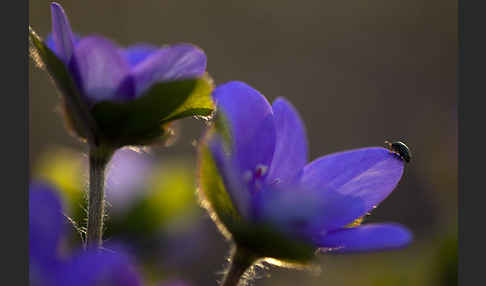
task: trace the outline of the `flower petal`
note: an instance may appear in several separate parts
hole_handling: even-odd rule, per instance
[[[54,42],[54,38],[53,33],[49,33],[45,38],[44,41],[45,45],[59,57],[59,53],[57,51],[56,45]],[[81,37],[81,36],[75,33],[72,34],[73,45],[76,46],[79,41],[80,41]],[[67,63],[70,61],[64,61]]]
[[[139,96],[157,82],[162,82],[181,79],[185,79],[199,77],[203,75],[206,69],[206,57],[203,51],[197,47],[189,44],[179,44],[160,49],[148,56],[134,68],[133,73],[136,89],[136,95]]]
[[[30,184],[29,197],[29,248],[30,262],[41,268],[44,276],[57,267],[58,261],[58,247],[60,243],[65,226],[65,219],[63,215],[63,208],[60,200],[54,189],[49,185],[39,182],[35,182]]]
[[[76,46],[69,66],[75,80],[85,96],[92,102],[115,99],[119,96],[117,91],[122,82],[129,73],[129,65],[121,55],[116,45],[109,40],[98,36],[84,37]]]
[[[397,157],[388,150],[384,148],[376,147],[370,147],[327,155],[316,160],[304,167],[301,182],[305,188],[320,190],[327,193],[330,190],[343,195],[360,198],[365,207],[362,213],[358,214],[354,217],[349,217],[347,221],[343,221],[341,226],[350,223],[355,219],[364,215],[375,207],[391,193],[398,183],[402,175],[404,166],[404,162]],[[346,209],[349,205],[342,205],[341,208]]]
[[[261,206],[257,213],[259,220],[274,226],[284,232],[299,236],[310,241],[316,233],[321,233],[328,229],[334,229],[343,225],[351,218],[355,217],[363,212],[365,208],[363,202],[360,198],[340,193],[330,189],[324,191],[313,189],[305,189],[300,186],[289,186],[275,185],[272,187],[268,187],[260,193]]]
[[[95,286],[99,285],[114,286],[136,286],[141,285],[141,280],[138,274],[135,270],[128,256],[118,251],[106,250],[100,251],[96,249],[88,249],[87,251],[83,251],[76,255],[63,267],[63,271],[60,271],[56,280],[56,285],[85,286]]]
[[[276,134],[272,108],[263,95],[243,82],[229,82],[216,88],[213,93],[213,97],[219,110],[223,115],[228,124],[232,145],[232,155],[238,164],[240,175],[249,172],[253,173],[258,165],[269,167],[271,163],[275,147],[275,142]]]
[[[266,181],[271,183],[276,180],[280,182],[287,182],[293,179],[301,170],[307,162],[308,153],[307,148],[307,142],[305,128],[296,109],[284,98],[277,98],[272,105],[273,109],[275,121],[276,137],[276,144],[271,167]]]
[[[59,58],[67,64],[72,56],[74,48],[74,39],[70,25],[67,17],[61,5],[56,2],[51,3],[52,27],[52,41],[54,45],[49,48],[52,48]]]
[[[330,248],[330,251],[338,253],[359,252],[380,250],[398,248],[405,246],[412,241],[412,235],[410,231],[401,225],[395,224],[367,224],[360,226],[351,228],[347,228],[334,231],[316,239],[318,246],[324,248]]]
[[[227,192],[231,199],[234,206],[240,215],[246,218],[249,218],[250,206],[250,194],[243,181],[241,176],[239,176],[235,161],[228,157],[225,153],[222,139],[216,134],[208,140],[208,146],[211,151],[214,161],[224,183]]]
[[[142,62],[148,57],[158,50],[158,47],[153,45],[145,44],[138,44],[122,49],[121,52],[122,54],[131,67],[133,67]]]

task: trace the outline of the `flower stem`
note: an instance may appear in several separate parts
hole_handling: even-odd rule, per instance
[[[230,259],[231,263],[221,285],[222,286],[237,286],[241,280],[241,279],[244,274],[253,264],[257,259],[257,257],[243,249],[235,246],[232,250],[232,253]]]
[[[89,191],[88,214],[87,235],[87,239],[86,243],[88,247],[93,247],[102,248],[102,243],[103,222],[104,214],[104,197],[105,169],[114,151],[99,147],[91,147],[89,151],[89,167],[90,171],[89,176]]]

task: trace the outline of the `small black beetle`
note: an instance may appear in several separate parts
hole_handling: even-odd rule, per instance
[[[388,149],[393,153],[397,155],[403,160],[408,163],[409,161],[410,163],[411,156],[411,152],[409,148],[402,142],[400,141],[396,141],[391,143],[387,141],[384,143],[388,145]]]

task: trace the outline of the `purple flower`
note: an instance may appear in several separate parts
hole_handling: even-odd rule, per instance
[[[132,264],[129,257],[121,251],[104,250],[100,251],[94,249],[82,250],[72,256],[61,251],[61,246],[66,231],[69,227],[67,220],[64,216],[62,204],[54,189],[49,185],[42,183],[32,183],[29,192],[29,211],[30,285],[52,285],[56,286],[75,285],[91,286],[99,285],[134,286],[141,285],[141,281]]]
[[[180,44],[159,48],[151,45],[141,44],[122,49],[109,39],[99,36],[80,37],[73,34],[68,20],[61,6],[54,1],[51,5],[52,21],[52,33],[47,42],[48,46],[67,66],[83,96],[92,103],[104,100],[128,100],[139,97],[155,83],[183,79],[200,77],[204,75],[206,68],[206,56],[202,50],[192,44]]]
[[[402,247],[411,241],[411,234],[405,227],[392,223],[366,224],[353,223],[365,216],[391,193],[398,183],[403,173],[404,162],[385,148],[371,147],[336,153],[318,158],[309,163],[305,128],[297,112],[289,102],[282,98],[275,100],[272,105],[257,91],[242,82],[231,82],[215,88],[213,95],[218,111],[215,127],[209,130],[200,154],[200,182],[203,198],[217,217],[217,221],[224,232],[229,232],[237,245],[253,252],[256,256],[292,260],[309,259],[311,252],[318,248],[336,252],[361,252]],[[292,253],[292,247],[302,247],[306,255]]]
[[[191,44],[184,43],[158,47],[147,44],[138,44],[125,48],[104,37],[96,35],[80,36],[73,33],[67,17],[59,3],[52,2],[51,6],[52,20],[52,32],[44,42],[30,27],[31,56],[36,63],[48,71],[64,98],[63,105],[68,126],[77,135],[93,145],[104,145],[115,149],[126,145],[147,145],[163,135],[168,135],[168,123],[174,120],[190,116],[210,116],[214,108],[210,95],[213,88],[212,80],[206,72],[206,55],[201,49]]]

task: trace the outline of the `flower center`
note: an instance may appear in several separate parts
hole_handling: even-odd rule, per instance
[[[262,164],[258,164],[255,168],[254,170],[247,170],[243,175],[243,177],[246,183],[250,186],[251,186],[254,191],[260,190],[262,186],[262,182],[268,170],[268,166]]]
[[[255,173],[255,177],[258,178],[260,178],[265,175],[268,169],[268,167],[264,165],[260,164],[259,163],[256,167]]]

